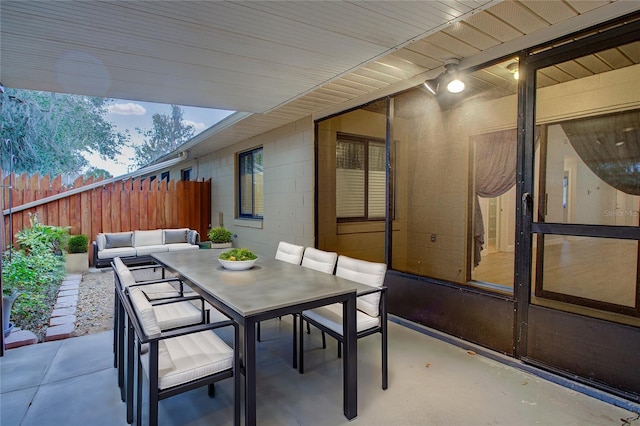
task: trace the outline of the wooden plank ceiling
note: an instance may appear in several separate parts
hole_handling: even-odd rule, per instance
[[[393,1],[205,2],[86,2],[82,1],[50,2],[3,0],[0,4],[0,79],[5,86],[216,108],[256,113],[237,115],[232,126],[224,122],[184,146],[194,158],[307,116],[319,116],[417,84],[440,73],[446,60],[454,57],[468,63],[500,57],[522,48],[518,41],[529,38],[537,43],[544,32],[548,40],[607,19],[640,10],[640,3],[609,0],[506,1],[488,0]],[[638,63],[637,47],[627,52],[617,49],[606,57],[593,58],[556,68],[543,77],[546,85],[616,66],[613,61]],[[505,85],[512,81],[507,61],[475,76],[482,84]]]
[[[218,108],[238,111],[265,112],[309,92],[333,79],[377,58],[489,4],[491,0],[450,0],[419,2],[308,1],[206,1],[184,2],[158,1],[25,1],[3,0],[0,5],[1,80],[6,86],[116,98]]]

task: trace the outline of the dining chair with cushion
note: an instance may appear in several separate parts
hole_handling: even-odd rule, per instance
[[[358,339],[377,333],[381,333],[382,371],[382,389],[388,389],[388,362],[386,292],[384,281],[387,269],[386,264],[372,262],[356,259],[341,255],[337,259],[336,276],[371,286],[371,291],[359,292],[356,302],[356,327]],[[301,312],[300,323],[299,334],[300,347],[299,356],[299,373],[304,373],[304,353],[302,323],[306,321],[338,340],[338,356],[341,357],[341,345],[343,341],[343,305],[338,303]]]
[[[169,283],[148,281],[142,282],[136,282],[132,274],[126,266],[118,268],[114,262],[114,271],[116,294],[114,303],[117,307],[114,313],[118,317],[114,322],[114,349],[115,365],[118,369],[118,384],[121,389],[121,398],[126,401],[125,385],[131,377],[125,369],[126,348],[124,343],[126,335],[126,324],[127,320],[122,302],[122,294],[131,289],[139,290],[153,307],[159,327],[164,331],[195,324],[211,322],[210,310],[205,308],[205,301],[196,295],[184,295],[182,291],[170,290],[164,286],[174,287]],[[217,310],[217,314],[215,322],[219,320],[221,315]]]
[[[310,247],[304,249],[301,265],[306,268],[329,274],[333,274],[338,256],[336,252],[330,252],[317,249]],[[297,335],[297,319],[299,314],[293,314],[293,368],[297,368],[298,355],[297,354],[298,348]],[[309,334],[309,327],[307,327],[307,331]]]
[[[281,241],[278,246],[275,257],[276,260],[282,261],[293,264],[300,265],[304,251],[304,247]],[[260,342],[261,340],[261,327],[259,321],[256,326],[256,333],[257,341]]]
[[[166,331],[162,329],[157,307],[151,303],[140,288],[132,287],[124,291],[123,303],[128,319],[127,353],[131,354],[128,358],[128,365],[135,366],[135,372],[137,376],[135,396],[136,412],[135,423],[142,423],[143,386],[146,382],[148,395],[148,404],[147,417],[149,425],[154,426],[158,424],[158,401],[199,387],[207,385],[210,398],[215,395],[214,383],[227,378],[233,378],[233,411],[234,425],[240,425],[240,378],[239,329],[237,324],[229,319],[211,324],[202,322],[198,324]],[[226,343],[214,330],[223,327],[233,327],[233,348]],[[133,382],[127,384],[127,421],[131,424],[134,420],[131,415],[133,406]],[[162,304],[183,303],[174,301],[163,301]],[[146,352],[142,350],[143,345],[149,345]],[[204,307],[200,316],[204,318]]]
[[[329,274],[333,274],[335,269],[336,263],[338,257],[337,253],[320,250],[308,246],[304,251],[302,259],[302,266],[307,268],[312,269]]]
[[[121,301],[117,294],[120,291],[126,286],[139,286],[144,289],[150,300],[159,300],[168,298],[181,297],[184,295],[184,289],[182,281],[175,277],[155,280],[136,281],[129,267],[119,257],[115,257],[111,263],[114,274],[114,291],[113,330],[113,340],[114,368],[119,368],[118,381],[121,388],[123,387],[123,376],[122,361],[124,357],[124,334],[126,326],[124,322],[124,313]]]
[[[284,261],[290,263],[300,265],[303,255],[304,247],[281,241],[278,246],[275,257],[276,260]]]

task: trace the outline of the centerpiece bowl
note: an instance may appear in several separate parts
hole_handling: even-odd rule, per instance
[[[253,267],[258,258],[254,253],[247,249],[239,248],[235,248],[221,254],[218,260],[225,269],[237,271],[242,270],[247,270]]]

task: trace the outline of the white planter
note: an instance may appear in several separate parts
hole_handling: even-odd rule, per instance
[[[88,253],[66,253],[66,273],[87,273],[89,266],[89,260]]]
[[[232,248],[232,242],[227,242],[229,243],[211,243],[211,248],[214,249],[219,249]]]

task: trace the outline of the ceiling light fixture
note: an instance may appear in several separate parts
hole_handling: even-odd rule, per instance
[[[458,67],[459,63],[459,59],[455,58],[450,58],[445,60],[445,74],[451,78],[447,85],[447,90],[451,93],[458,93],[462,92],[465,88],[465,84],[458,76],[459,72]]]
[[[438,90],[439,85],[438,78],[428,80],[423,83],[424,86],[428,91],[434,95],[436,95]]]
[[[465,84],[459,77],[459,72],[458,67],[459,63],[459,59],[455,58],[450,58],[445,60],[444,67],[444,71],[434,78],[426,81],[423,84],[424,88],[434,95],[437,95],[440,87],[442,86],[446,86],[448,92],[453,93],[461,93],[465,88]]]
[[[517,80],[519,79],[519,63],[517,62],[513,62],[507,66],[507,70],[512,74],[514,79]]]

